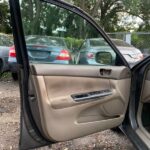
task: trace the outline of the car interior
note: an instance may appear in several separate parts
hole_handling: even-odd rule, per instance
[[[150,139],[150,115],[149,117],[150,111],[150,91],[149,93],[150,85],[150,70],[148,70],[145,75],[144,83],[143,84],[143,88],[142,95],[140,99],[140,102],[138,110],[138,114],[137,118],[139,127],[136,132],[137,132],[137,133],[141,138],[142,140],[143,138],[143,142],[144,140],[150,149],[150,141],[149,143]]]

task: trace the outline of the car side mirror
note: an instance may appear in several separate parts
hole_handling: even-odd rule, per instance
[[[101,64],[110,65],[113,63],[113,58],[111,53],[110,52],[106,52],[102,51],[103,52],[98,52],[96,55],[96,62]]]

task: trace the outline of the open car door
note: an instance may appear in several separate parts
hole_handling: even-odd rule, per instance
[[[125,60],[104,32],[85,12],[74,6],[58,0],[37,0],[34,4],[29,1],[10,0],[10,4],[12,21],[16,52],[19,69],[19,76],[21,96],[21,124],[20,149],[27,149],[49,145],[56,142],[70,140],[115,127],[121,125],[125,117],[129,101],[131,82],[131,71]],[[93,45],[92,49],[88,49],[85,41],[89,40],[94,39]]]

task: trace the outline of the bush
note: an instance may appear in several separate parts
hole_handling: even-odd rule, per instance
[[[67,37],[66,39],[65,37],[65,41],[67,45],[67,46],[72,52],[77,51],[79,51],[79,49],[83,42],[83,39],[79,39]]]
[[[0,82],[2,80],[6,80],[11,79],[11,73],[10,72],[6,72],[4,73],[0,73]]]
[[[132,45],[138,48],[139,49],[144,53],[150,53],[150,41],[149,43],[150,35],[148,34],[139,34],[133,33],[132,36]]]

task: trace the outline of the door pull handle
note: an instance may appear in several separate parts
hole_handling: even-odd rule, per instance
[[[100,69],[100,75],[103,75],[101,76],[106,75],[110,75],[112,70],[110,69]]]

